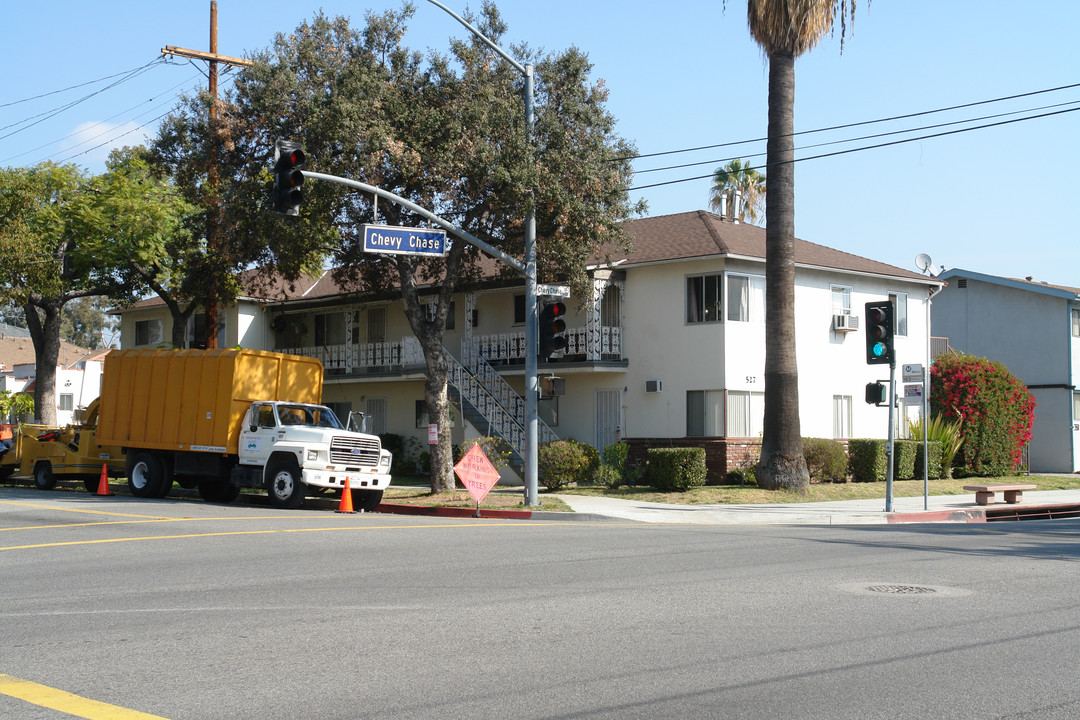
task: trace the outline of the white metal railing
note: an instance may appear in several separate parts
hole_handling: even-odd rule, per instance
[[[319,359],[326,370],[345,373],[416,366],[423,366],[425,362],[419,341],[413,335],[394,341],[372,343],[346,344],[278,348],[277,352],[315,358]]]
[[[566,356],[583,356],[588,360],[599,360],[605,356],[622,358],[622,327],[603,326],[596,332],[591,332],[585,328],[574,328],[566,331],[567,349],[553,354],[554,359]],[[506,362],[526,359],[525,335],[522,331],[484,335],[475,335],[471,338],[476,344],[481,355],[491,362]]]
[[[448,351],[450,376],[450,381],[489,424],[488,433],[502,436],[521,457],[525,457],[525,435],[526,427],[525,402],[503,378],[499,372],[487,362],[480,352],[478,344],[467,338],[462,338],[462,358],[460,362]],[[550,442],[559,438],[541,419],[538,425],[538,442]]]

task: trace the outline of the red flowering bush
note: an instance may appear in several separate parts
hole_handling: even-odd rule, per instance
[[[1034,416],[1035,401],[1030,392],[1002,363],[963,354],[947,354],[939,357],[931,367],[930,407],[932,415],[949,420],[959,420],[961,424],[962,445],[954,460],[958,475],[1001,476],[1013,471],[1021,464],[1023,449],[1030,439]]]

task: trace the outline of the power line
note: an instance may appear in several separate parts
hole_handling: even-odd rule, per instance
[[[133,72],[140,69],[146,65],[136,68],[118,73],[94,80],[88,81],[61,89],[52,91],[34,96],[1,104],[0,108],[7,107],[35,100],[100,82]]]
[[[939,128],[965,124],[1003,117],[1080,104],[1080,100],[1066,102],[1006,112],[959,120],[856,137],[813,144],[800,147],[795,150],[802,150],[874,139]],[[728,162],[737,158],[724,158],[634,171],[638,174],[671,170]],[[764,152],[739,155],[740,159],[765,156]]]
[[[1080,82],[1056,87],[956,105],[952,106],[876,119],[843,124],[828,127],[796,132],[791,135],[796,136],[830,131],[911,118],[961,109],[1059,91],[1080,87]],[[612,160],[612,162],[621,162],[631,160],[712,149],[767,141],[767,137],[721,143],[667,151],[621,156]]]
[[[0,141],[36,125],[86,101],[91,98],[136,77],[164,61],[159,58],[126,74],[121,79],[78,99],[66,104],[10,124],[6,126],[0,127],[1,131],[20,125],[24,126],[4,135],[0,136]]]
[[[927,139],[951,135],[1036,119],[1076,112],[1079,108],[1071,108],[1022,118],[1016,118],[982,125],[908,138],[872,145],[794,159],[789,163],[797,163],[809,160],[819,159],[868,150],[897,145]],[[638,186],[629,189],[631,192],[668,185],[710,178],[714,175],[710,174]],[[777,166],[782,163],[765,164],[766,171],[770,166]]]

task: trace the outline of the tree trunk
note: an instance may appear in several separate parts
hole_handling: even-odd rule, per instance
[[[56,369],[58,362],[60,346],[61,304],[42,300],[30,300],[24,307],[27,323],[35,350],[35,385],[34,394],[36,422],[40,424],[57,425]],[[44,321],[39,314],[39,309],[44,313]]]
[[[761,454],[757,474],[759,484],[769,489],[790,489],[805,491],[809,477],[802,449],[799,402],[795,328],[794,199],[794,54],[785,53],[769,55],[769,84],[766,216],[766,332],[764,421]]]

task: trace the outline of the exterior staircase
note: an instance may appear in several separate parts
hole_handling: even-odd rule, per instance
[[[510,446],[516,459],[523,463],[525,454],[526,419],[525,401],[481,355],[478,344],[468,338],[462,339],[460,360],[447,350],[449,361],[449,384],[461,401],[466,418],[482,433],[503,438]],[[538,425],[538,441],[542,443],[557,440],[557,435],[541,420]]]

